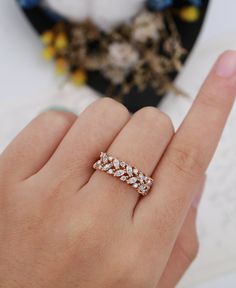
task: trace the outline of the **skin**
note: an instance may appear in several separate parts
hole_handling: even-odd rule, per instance
[[[37,288],[41,287],[54,288],[73,288],[77,287],[90,288],[98,287],[111,288],[121,287],[126,288],[163,288],[174,287],[197,255],[198,243],[195,223],[197,212],[196,205],[192,205],[194,196],[202,191],[206,170],[213,156],[228,116],[233,105],[236,86],[236,76],[221,77],[214,67],[202,87],[191,109],[180,128],[175,132],[169,118],[155,108],[145,108],[131,116],[124,106],[110,99],[102,99],[92,104],[78,117],[70,113],[51,111],[42,113],[27,126],[6,149],[0,157],[0,288]],[[93,170],[92,165],[98,158],[101,151],[105,151],[137,167],[154,178],[154,185],[149,195],[141,198],[134,189],[104,173]],[[218,62],[227,54],[235,52],[227,52]]]

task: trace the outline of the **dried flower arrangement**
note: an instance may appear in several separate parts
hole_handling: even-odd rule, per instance
[[[129,93],[134,86],[141,92],[150,87],[159,95],[163,94],[171,90],[178,94],[185,94],[173,84],[171,75],[179,71],[182,66],[182,61],[186,51],[183,47],[180,36],[175,23],[173,14],[177,14],[183,21],[190,22],[196,21],[199,17],[200,13],[201,0],[188,0],[192,6],[185,6],[178,10],[172,8],[173,0],[147,0],[147,5],[135,16],[131,20],[106,31],[101,29],[91,21],[88,20],[76,23],[60,17],[53,27],[42,33],[41,38],[44,45],[43,55],[46,60],[55,60],[56,70],[58,74],[65,75],[75,84],[80,86],[87,83],[90,72],[98,71],[109,83],[107,87],[106,95],[116,98],[121,101],[123,97]],[[40,0],[18,0],[22,6],[31,8],[39,3]]]
[[[80,85],[86,81],[86,71],[94,71],[99,70],[106,78],[110,80],[109,94],[112,94],[116,86],[120,85],[120,92],[118,98],[127,93],[135,85],[141,90],[145,90],[147,86],[151,86],[163,94],[170,89],[175,89],[168,75],[173,71],[177,71],[182,67],[181,60],[185,52],[182,46],[179,36],[172,18],[168,12],[162,13],[145,10],[133,19],[131,23],[123,25],[114,29],[108,33],[100,30],[90,22],[85,22],[77,24],[67,23],[59,23],[51,30],[42,35],[42,40],[46,47],[44,54],[45,58],[49,59],[54,58],[56,62],[56,66],[58,73],[63,73],[68,72],[74,82]]]

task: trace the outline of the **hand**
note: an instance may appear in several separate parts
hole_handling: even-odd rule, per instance
[[[37,288],[41,287],[54,288],[102,288],[131,287],[147,288],[174,287],[196,253],[188,240],[195,236],[194,222],[195,212],[190,208],[195,193],[202,182],[208,165],[213,155],[233,103],[236,86],[236,52],[227,52],[218,61],[211,72],[186,118],[176,134],[168,117],[154,108],[144,108],[131,117],[127,110],[121,105],[110,99],[99,100],[86,109],[78,118],[74,114],[51,111],[43,113],[30,123],[0,156],[0,287],[9,288]],[[135,190],[117,179],[92,168],[101,151],[105,151],[137,167],[154,178],[154,184],[148,196],[140,198]],[[185,231],[187,226],[190,230],[191,236]]]

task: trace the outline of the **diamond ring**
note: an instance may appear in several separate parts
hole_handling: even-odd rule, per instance
[[[150,190],[153,184],[153,179],[147,176],[136,168],[128,164],[123,161],[121,161],[114,157],[103,152],[102,153],[101,151],[100,158],[93,166],[94,169],[102,171],[107,173],[108,174],[118,178],[123,182],[124,182],[131,186],[137,190],[140,195],[146,196]]]

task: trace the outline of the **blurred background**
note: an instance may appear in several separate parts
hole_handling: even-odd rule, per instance
[[[54,72],[54,64],[43,61],[41,56],[42,46],[38,35],[27,20],[17,4],[15,0],[0,0],[0,77],[1,81],[0,90],[0,152],[15,135],[34,117],[42,111],[51,107],[61,107],[71,110],[76,113],[80,113],[85,107],[99,97],[97,92],[86,86],[76,87],[64,78],[57,77]],[[198,228],[201,241],[201,247],[199,256],[178,287],[213,288],[236,288],[236,282],[236,151],[236,135],[235,131],[236,115],[236,107],[234,107],[216,155],[209,169],[206,189],[199,213]],[[201,32],[182,70],[175,79],[175,84],[186,92],[190,97],[177,96],[173,93],[169,93],[158,107],[171,117],[177,129],[189,108],[203,80],[207,74],[211,66],[219,54],[228,49],[236,49],[236,20],[235,16],[236,2],[232,0],[225,1],[217,0],[211,0],[207,12]]]

